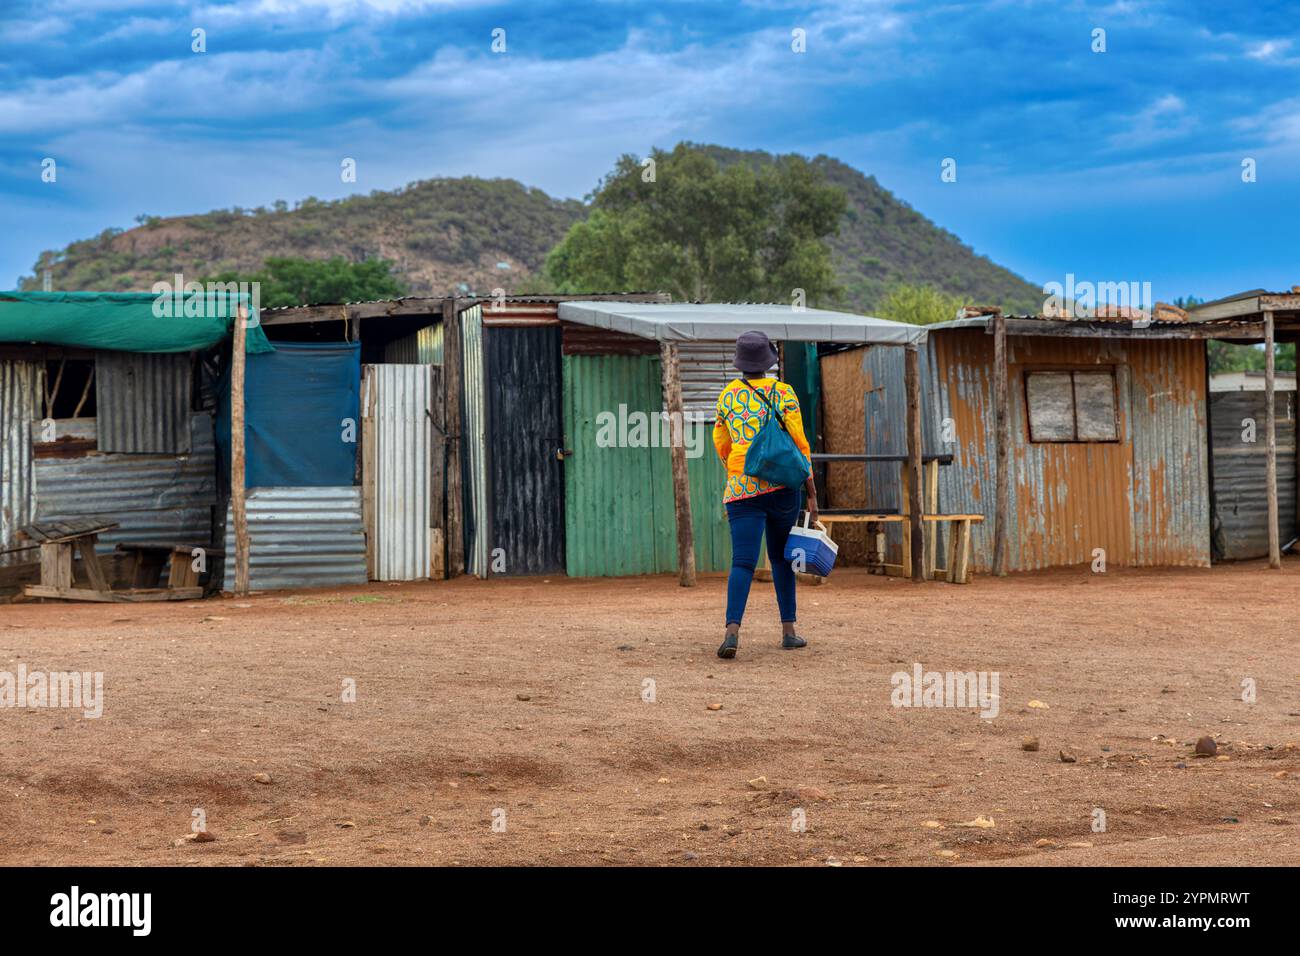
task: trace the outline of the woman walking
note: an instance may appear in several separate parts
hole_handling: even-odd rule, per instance
[[[766,531],[768,556],[782,624],[782,648],[789,649],[805,647],[807,642],[796,634],[796,576],[784,555],[788,534],[798,518],[800,489],[771,483],[745,474],[746,454],[762,426],[775,414],[805,457],[810,460],[810,447],[804,434],[798,400],[792,387],[767,374],[777,360],[776,348],[762,331],[749,331],[737,338],[734,364],[744,375],[728,384],[717,400],[713,441],[728,473],[724,497],[731,535],[733,557],[728,581],[725,638],[717,653],[720,658],[734,658],[738,647],[739,631],[758,558],[760,540]],[[815,522],[818,512],[815,486],[810,469],[805,484],[811,518]]]

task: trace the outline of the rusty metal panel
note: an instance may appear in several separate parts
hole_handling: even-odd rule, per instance
[[[1131,430],[1133,454],[1134,551],[1131,562],[1136,566],[1208,566],[1210,562],[1211,518],[1205,342],[1176,339],[1124,342],[1131,379]]]
[[[217,469],[212,415],[198,412],[190,417],[190,453],[183,455],[160,455],[88,453],[74,457],[41,457],[36,460],[37,517],[43,521],[65,520],[87,515],[101,516],[119,522],[121,526],[99,536],[101,550],[110,551],[117,542],[209,545],[212,539],[212,510],[215,505]],[[95,419],[59,420],[58,431],[69,434],[89,434],[94,428]]]
[[[363,423],[373,429],[375,474],[365,483],[374,489],[374,540],[369,543],[374,555],[374,577],[381,581],[404,581],[430,578],[432,559],[430,508],[434,461],[431,435],[435,369],[432,365],[381,364],[364,366]]]
[[[32,443],[32,424],[40,419],[40,407],[45,373],[43,363],[0,359],[0,551],[13,546],[16,530],[32,522],[36,512],[35,483]],[[31,554],[21,553],[0,556],[0,566],[31,560]]]
[[[620,332],[569,322],[562,322],[562,350],[564,356],[629,355],[647,355],[658,356],[660,352],[659,343],[655,340]]]
[[[96,354],[95,368],[97,445],[100,452],[138,454],[184,454],[190,451],[190,419],[193,385],[191,356],[187,354],[154,354],[102,351]]]
[[[1240,560],[1264,557],[1268,555],[1268,524],[1266,486],[1266,403],[1263,391],[1212,392],[1210,399],[1210,422],[1213,450],[1213,470],[1215,559]],[[1275,424],[1280,541],[1284,544],[1296,533],[1296,452],[1297,445],[1296,392],[1288,391],[1275,393]]]
[[[1148,340],[1012,337],[1008,341],[1011,450],[1009,570],[1028,570],[1093,562],[1095,549],[1103,549],[1108,566],[1206,566],[1209,562],[1209,497],[1205,425],[1204,344],[1191,340]],[[983,572],[991,569],[996,466],[992,336],[979,329],[954,329],[931,334],[928,349],[941,378],[939,419],[951,419],[953,466],[940,469],[940,500],[943,511],[981,513],[987,520],[972,533],[972,567]],[[1085,368],[1112,367],[1116,373],[1118,442],[1036,443],[1029,441],[1025,392],[1025,373],[1042,368]]]

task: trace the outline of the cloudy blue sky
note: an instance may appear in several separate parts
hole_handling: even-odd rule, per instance
[[[1029,280],[1151,281],[1159,299],[1192,293],[1209,298],[1252,287],[1287,288],[1300,281],[1294,211],[1300,199],[1300,53],[1294,4],[1193,2],[825,2],[637,3],[593,0],[238,0],[160,3],[146,0],[0,0],[0,289],[30,271],[39,253],[114,226],[130,227],[136,214],[166,215],[392,188],[421,177],[469,175],[512,177],[560,196],[584,196],[619,155],[688,140],[811,155],[827,152],[865,171],[936,222]],[[358,160],[358,183],[341,183],[338,163],[346,156]],[[45,156],[58,161],[57,183],[40,181]],[[957,182],[940,182],[941,162],[957,160]],[[191,53],[193,29],[206,30],[207,53]],[[806,54],[790,50],[794,29],[806,30]],[[1257,182],[1242,182],[1242,160],[1254,159]],[[506,53],[490,49],[496,28],[505,29]],[[1105,53],[1092,52],[1096,29],[1105,30]]]

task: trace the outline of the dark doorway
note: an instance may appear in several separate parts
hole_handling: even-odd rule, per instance
[[[561,403],[560,326],[533,327],[489,327],[484,330],[484,352],[488,415],[489,510],[490,518],[489,563],[491,573],[511,576],[562,573],[565,565],[564,517],[563,426]]]

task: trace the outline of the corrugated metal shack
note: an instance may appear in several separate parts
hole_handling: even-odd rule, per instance
[[[412,580],[468,572],[478,576],[564,573],[566,568],[565,427],[562,351],[573,344],[556,313],[560,302],[573,297],[542,295],[404,299],[270,310],[263,320],[273,340],[333,341],[341,337],[359,344],[362,364],[362,452],[359,487],[370,577],[382,580]],[[640,302],[661,300],[658,293],[626,293],[597,298]]]
[[[664,409],[661,345],[655,338],[562,317],[561,310],[573,304],[667,305],[668,296],[657,293],[420,298],[270,310],[262,322],[275,342],[348,340],[359,344],[362,364],[361,504],[370,577],[395,580],[469,573],[481,576],[530,574],[608,575],[664,572],[678,567],[671,457],[665,441],[652,439],[614,455],[593,454],[604,413],[660,420]],[[730,546],[719,491],[726,480],[709,438],[716,395],[731,378],[735,328],[720,335],[676,342],[690,442],[701,453],[688,462],[694,556],[701,569],[721,570],[730,565]],[[815,345],[800,338],[784,352],[796,389],[807,398],[810,432],[817,418]],[[412,388],[426,389],[430,398],[412,400]],[[620,502],[638,501],[638,508],[617,507]],[[421,405],[428,427],[419,423]]]
[[[1275,344],[1300,342],[1300,285],[1284,293],[1255,289],[1198,306],[1189,315],[1195,321],[1238,331],[1236,336],[1220,336],[1238,344],[1262,344],[1266,368],[1260,373],[1242,373],[1239,382],[1230,382],[1236,375],[1216,376],[1220,383],[1211,382],[1210,420],[1212,428],[1214,545],[1215,558],[1241,559],[1267,556],[1271,567],[1280,567],[1282,553],[1294,546],[1300,531],[1300,482],[1297,443],[1295,371],[1283,374],[1276,369]]]
[[[691,540],[696,570],[723,571],[731,565],[730,540],[721,493],[726,473],[711,443],[714,408],[720,390],[740,374],[731,366],[737,334],[759,328],[781,345],[785,376],[799,396],[810,443],[816,448],[819,391],[815,343],[877,342],[901,358],[900,345],[914,348],[924,337],[924,330],[875,318],[815,309],[796,310],[787,305],[578,302],[562,303],[559,314],[565,325],[564,358],[566,449],[567,568],[570,575],[636,574],[678,570],[685,581],[691,574],[682,568],[682,529],[677,526],[677,504],[665,413],[673,375],[665,373],[665,361],[674,364],[685,416],[685,492],[689,500]],[[629,439],[611,451],[601,435],[607,424]],[[635,415],[650,415],[649,441],[635,439]]]
[[[0,380],[0,553],[0,595],[8,600],[39,579],[39,550],[15,536],[24,525],[100,517],[119,525],[99,535],[97,552],[111,556],[107,564],[114,586],[131,586],[125,555],[113,552],[118,545],[152,544],[208,548],[216,546],[214,512],[218,505],[218,471],[214,445],[213,363],[221,349],[235,300],[204,296],[205,317],[156,318],[154,294],[0,293]],[[249,347],[269,348],[259,333]]]
[[[952,454],[953,464],[937,469],[940,511],[982,514],[987,519],[973,528],[971,561],[974,570],[994,570],[998,519],[999,406],[998,335],[1004,337],[1006,482],[1003,571],[1022,571],[1092,563],[1103,554],[1107,566],[1209,566],[1212,556],[1212,515],[1220,502],[1215,496],[1206,356],[1207,339],[1248,340],[1257,330],[1237,322],[1183,320],[1067,320],[988,314],[932,325],[922,358],[923,420],[926,454]],[[856,349],[821,355],[827,452],[894,452],[900,437],[903,402],[900,362],[889,350]],[[832,464],[828,482],[828,507],[864,507],[886,510],[896,506],[897,476],[889,470]],[[862,543],[851,540],[845,555],[851,561]],[[1263,498],[1262,482],[1253,493]],[[896,538],[888,546],[897,555]]]

